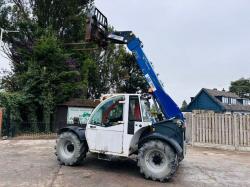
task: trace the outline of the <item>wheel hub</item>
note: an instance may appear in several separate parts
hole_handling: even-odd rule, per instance
[[[66,157],[71,157],[74,153],[75,147],[73,143],[71,141],[67,140],[64,142],[62,149],[63,147],[63,151]]]
[[[74,152],[74,145],[73,144],[69,144],[68,146],[67,144],[67,151],[71,153]]]
[[[161,165],[161,164],[163,160],[162,156],[159,154],[155,154],[154,156],[153,154],[152,162],[156,165]]]
[[[162,170],[166,167],[167,167],[168,162],[166,156],[162,151],[155,149],[150,151],[145,155],[146,160],[146,164],[150,170],[157,172],[163,171]]]

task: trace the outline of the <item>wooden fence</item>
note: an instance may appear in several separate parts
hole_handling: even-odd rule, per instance
[[[198,114],[190,113],[185,114],[187,126],[186,136],[188,142],[195,146],[200,146],[220,148],[227,149],[235,150],[250,151],[250,115],[225,114],[209,113],[200,113]]]

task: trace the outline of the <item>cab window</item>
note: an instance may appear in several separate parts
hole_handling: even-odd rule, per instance
[[[151,116],[150,107],[150,103],[147,101],[143,99],[141,99],[141,103],[142,111],[143,121],[146,122],[150,122],[152,118]]]
[[[118,125],[120,121],[123,121],[123,103],[119,102],[125,100],[124,96],[119,96],[111,98],[110,98],[103,102],[104,103],[100,105],[93,116],[90,121],[91,124],[105,127],[109,127],[111,126]]]
[[[129,103],[129,121],[142,121],[141,114],[140,105],[138,96],[130,96]]]

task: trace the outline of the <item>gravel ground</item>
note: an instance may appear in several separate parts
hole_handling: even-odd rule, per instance
[[[118,159],[110,162],[97,159],[90,155],[81,166],[72,167],[60,166],[56,160],[54,153],[55,140],[6,140],[0,142],[0,187],[13,187],[17,186],[38,187],[57,187],[61,186],[72,187],[80,186],[87,187],[91,186],[110,187],[123,187],[128,186],[135,187],[179,186],[250,186],[250,153],[224,151],[204,148],[196,148],[188,147],[187,156],[181,164],[174,178],[167,183],[163,183],[146,180],[141,176],[134,160],[130,159]]]

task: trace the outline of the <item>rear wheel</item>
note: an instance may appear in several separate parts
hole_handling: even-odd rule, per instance
[[[63,132],[59,137],[57,140],[56,149],[56,153],[58,161],[62,164],[66,165],[70,165],[70,166],[79,164],[86,156],[87,150],[87,146],[86,142],[81,142],[77,136],[74,133],[70,132]]]
[[[144,173],[145,178],[149,178],[153,180],[165,181],[170,179],[176,171],[178,165],[178,161],[177,156],[173,149],[167,144],[161,141],[157,140],[153,140],[148,142],[147,142],[139,149],[138,160],[138,166],[140,167],[140,171],[143,175]]]

